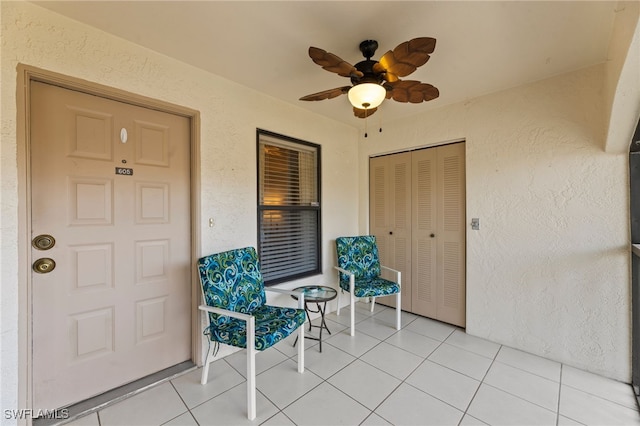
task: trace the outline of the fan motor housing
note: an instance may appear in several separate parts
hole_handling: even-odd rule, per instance
[[[367,82],[379,84],[383,82],[382,74],[374,72],[373,68],[377,61],[367,59],[354,65],[357,70],[362,72],[365,76],[361,77],[352,76],[351,79],[352,84],[367,83]]]
[[[378,44],[376,40],[365,40],[360,43],[359,48],[365,58],[370,59],[375,53],[378,47]]]

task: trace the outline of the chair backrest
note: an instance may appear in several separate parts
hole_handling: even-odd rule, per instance
[[[371,279],[379,276],[381,271],[380,266],[378,250],[375,236],[371,235],[365,236],[341,237],[336,239],[337,258],[339,267],[354,273],[356,280],[363,279]],[[340,280],[341,284],[348,285],[349,279],[348,275],[340,273]]]
[[[227,251],[203,257],[198,260],[198,268],[204,300],[207,305],[243,313],[250,313],[266,303],[266,297],[263,279],[256,250],[252,247],[246,247]],[[225,323],[230,319],[227,317],[210,314],[211,325]]]

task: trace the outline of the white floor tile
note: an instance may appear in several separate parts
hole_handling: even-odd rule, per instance
[[[259,424],[273,416],[278,412],[277,407],[270,402],[262,393],[256,392],[256,399],[257,415],[254,421],[250,422],[247,417],[247,388],[245,384],[242,384],[192,409],[191,412],[199,425],[222,425],[226,426],[252,424]]]
[[[287,357],[293,357],[297,355],[297,345],[296,338],[299,336],[297,331],[285,339],[272,346],[272,349],[276,349],[282,353]],[[305,349],[318,344],[318,342],[310,339],[305,339]],[[305,322],[305,330],[308,330],[308,326]],[[318,329],[313,328],[314,332]],[[268,352],[271,349],[267,349]],[[296,343],[296,346],[293,345]]]
[[[355,425],[360,423],[368,417],[371,411],[359,403],[349,397],[331,385],[325,382],[283,410],[284,414],[293,421],[296,425],[318,425],[322,426],[333,425]]]
[[[374,412],[393,425],[422,425],[426,426],[433,425],[457,425],[462,417],[463,412],[407,384],[401,384]]]
[[[563,366],[562,373],[562,384],[569,386],[600,397],[633,409],[637,408],[636,400],[631,386],[627,384],[610,379],[588,372],[567,366]]]
[[[492,362],[492,360],[468,351],[443,343],[427,358],[432,361],[466,375],[477,380],[482,380]]]
[[[311,348],[305,351],[305,370],[309,370],[324,379],[328,378],[355,360],[357,358],[329,344],[323,344],[323,353],[318,352],[315,348]]]
[[[330,378],[328,382],[371,410],[375,409],[402,381],[360,360],[356,360]]]
[[[500,345],[481,338],[469,335],[457,328],[445,341],[446,343],[491,359],[494,359],[500,348]]]
[[[122,425],[126,426],[137,425],[159,425],[168,421],[186,412],[187,408],[180,398],[177,392],[169,382],[166,382],[140,393],[114,405],[101,410],[99,414],[101,426]]]
[[[71,422],[65,424],[65,426],[99,426],[98,414],[97,413],[93,413],[75,420]]]
[[[245,378],[228,364],[224,359],[211,362],[209,368],[208,380],[206,385],[201,385],[201,379],[202,369],[200,368],[176,378],[171,381],[177,391],[183,400],[187,407],[192,408],[244,382]]]
[[[323,380],[312,372],[307,369],[303,374],[297,372],[297,362],[292,360],[288,360],[260,374],[257,378],[257,388],[261,392],[280,409],[285,407],[312,389],[320,384]]]
[[[500,362],[529,372],[548,379],[558,382],[560,381],[561,364],[557,362],[518,350],[508,347],[502,346],[495,359]]]
[[[410,352],[422,358],[427,358],[442,342],[406,329],[402,329],[384,341],[385,342]]]
[[[261,425],[262,426],[295,426],[295,422],[294,424],[287,416],[280,412],[276,415],[272,417]]]
[[[468,414],[465,414],[460,423],[459,426],[483,426],[487,424],[473,417]]]
[[[499,362],[494,362],[483,381],[490,385],[548,409],[555,412],[557,411],[560,387],[559,383],[507,365]]]
[[[488,385],[482,384],[467,411],[468,414],[488,424],[499,426],[500,425],[510,426],[517,425],[555,425],[557,415],[552,411],[546,409]]]
[[[637,409],[633,409],[627,407],[579,390],[569,386],[561,385],[560,400],[559,414],[570,419],[586,425],[640,425],[640,416]]]
[[[558,422],[557,426],[580,426],[584,423],[580,423],[574,420],[568,418],[564,416],[560,415],[559,417],[558,415]]]
[[[330,332],[330,334],[326,332],[326,330],[323,331],[323,337],[327,337],[333,334],[338,333],[343,330],[349,326],[333,321],[325,316],[325,322]],[[313,325],[320,325],[320,318],[318,318],[314,320],[312,322]],[[317,328],[313,328],[313,330],[317,335]]]
[[[375,313],[374,317],[394,326],[395,328],[396,316],[396,312],[395,308],[387,307],[382,307],[385,309],[379,310],[380,305],[376,304]],[[421,318],[420,316],[405,311],[401,311],[401,326],[406,327],[417,318]]]
[[[337,315],[336,312],[333,312],[326,314],[326,318],[330,320],[344,325],[348,327],[350,324],[350,308],[348,304],[347,306],[341,308],[340,315]],[[360,311],[356,307],[355,316],[355,324],[371,316],[368,311],[364,310]]]
[[[405,350],[384,342],[382,342],[359,358],[375,367],[388,373],[399,379],[403,380],[416,369],[424,359]]]
[[[323,342],[323,351],[326,343],[338,348],[356,357],[360,356],[367,352],[382,341],[380,340],[362,333],[356,332],[355,336],[350,336],[348,329],[331,336],[326,342]]]
[[[406,382],[431,395],[465,412],[481,382],[467,376],[427,360],[413,373],[406,380]]]
[[[380,340],[383,340],[389,337],[398,331],[395,326],[395,322],[388,322],[375,316],[366,319],[357,324],[356,329],[356,333],[364,333],[376,338]]]
[[[388,422],[373,412],[370,416],[366,418],[364,422],[363,422],[358,426],[391,426],[391,423]]]
[[[457,328],[457,327],[424,317],[418,317],[403,329],[412,331],[442,342],[448,338]]]
[[[265,350],[256,352],[256,356],[255,360],[256,364],[256,374],[259,374],[289,358],[280,351],[276,350],[273,348],[269,348]],[[244,377],[246,377],[246,372],[247,358],[246,351],[244,349],[222,358]]]
[[[198,426],[198,424],[189,411],[173,419],[168,422],[163,424],[162,426]]]

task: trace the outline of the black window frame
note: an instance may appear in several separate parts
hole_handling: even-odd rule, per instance
[[[269,286],[302,278],[322,274],[322,203],[321,196],[322,192],[321,185],[321,145],[258,128],[256,132],[256,157],[257,183],[257,246],[266,286]],[[317,205],[261,205],[261,177],[262,173],[260,160],[261,154],[261,142],[263,137],[275,140],[274,145],[277,145],[278,140],[282,141],[284,145],[298,145],[316,150],[316,177]],[[314,212],[316,224],[314,248],[316,253],[314,268],[300,273],[294,273],[269,279],[268,267],[265,273],[265,263],[269,265],[269,260],[264,248],[263,215],[264,211],[275,211],[281,211],[286,214],[296,212]]]

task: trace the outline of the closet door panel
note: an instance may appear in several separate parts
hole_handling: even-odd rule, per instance
[[[411,311],[411,238],[411,152],[399,154],[374,158],[370,159],[370,225],[371,233],[376,236],[382,265],[402,271],[402,310]],[[376,302],[395,307],[395,297],[376,298]],[[384,272],[383,277],[394,280],[395,274]]]
[[[369,210],[370,234],[376,236],[382,264],[388,264],[389,260],[388,257],[391,253],[389,243],[389,229],[391,229],[389,207],[390,202],[389,193],[389,171],[387,157],[370,158],[369,172],[370,182],[370,201]]]
[[[437,317],[436,296],[437,277],[436,272],[436,246],[437,208],[438,203],[437,194],[437,165],[435,149],[426,149],[413,152],[412,161],[413,184],[412,191],[412,275],[413,279],[412,294],[412,312],[433,318]]]
[[[449,323],[464,327],[466,318],[466,299],[465,242],[466,238],[465,229],[466,218],[465,211],[465,166],[464,161],[465,145],[461,143],[438,147],[437,158],[440,179],[438,183],[439,202],[437,215],[438,227],[437,241],[438,247],[437,266],[437,279],[440,284],[437,289],[437,319]]]
[[[411,198],[412,194],[411,153],[406,153],[389,156],[392,179],[392,200],[391,205],[392,219],[392,226],[389,237],[392,242],[391,250],[393,257],[387,266],[401,271],[402,284],[401,309],[408,311],[412,311],[412,300],[411,247]],[[395,297],[387,297],[386,303],[395,307]],[[387,279],[393,276],[386,276]]]

